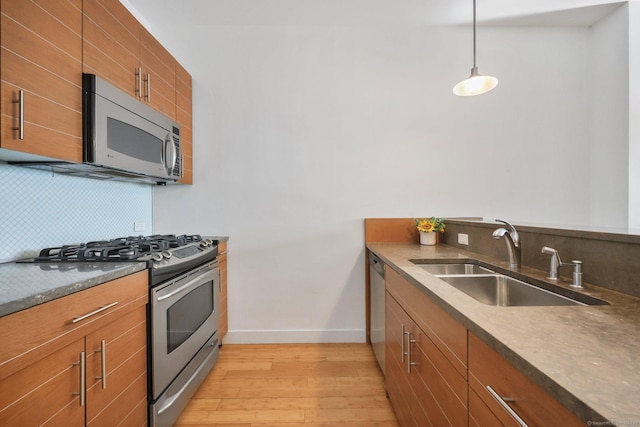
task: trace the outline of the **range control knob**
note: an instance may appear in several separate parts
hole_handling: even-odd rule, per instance
[[[205,239],[201,241],[200,244],[201,247],[207,247],[212,246],[212,241],[209,239]]]

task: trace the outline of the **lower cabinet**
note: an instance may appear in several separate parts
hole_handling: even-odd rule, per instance
[[[467,426],[467,380],[457,370],[430,337],[397,301],[392,293],[386,292],[386,375],[387,389],[401,426]],[[387,280],[391,282],[392,291],[399,290],[398,286],[412,286],[393,271],[387,268]]]
[[[582,421],[518,370],[505,359],[472,333],[469,333],[469,376],[470,398],[470,425],[541,426],[561,425],[569,427],[586,425]]]
[[[4,342],[0,350],[0,425],[15,426],[43,425],[48,426],[120,425],[125,426],[144,426],[147,421],[147,391],[146,306],[148,298],[147,273],[143,271],[19,312],[0,318],[0,341]]]
[[[498,426],[584,426],[585,424],[564,406],[537,385],[494,350],[458,322],[389,266],[386,270],[385,320],[386,384],[388,394],[401,427],[448,426],[466,426],[475,427]]]

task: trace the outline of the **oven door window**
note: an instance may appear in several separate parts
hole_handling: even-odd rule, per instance
[[[171,353],[190,337],[207,319],[214,312],[214,284],[212,280],[199,286],[188,293],[173,304],[167,311],[167,354]]]

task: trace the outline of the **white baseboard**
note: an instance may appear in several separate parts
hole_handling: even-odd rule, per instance
[[[230,330],[223,340],[223,344],[258,344],[281,343],[364,343],[366,340],[365,330],[356,329],[358,330]]]

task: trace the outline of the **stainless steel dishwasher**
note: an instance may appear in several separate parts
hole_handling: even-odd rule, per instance
[[[369,252],[370,302],[370,338],[375,355],[379,365],[383,373],[385,372],[385,265],[380,258],[371,252]]]

